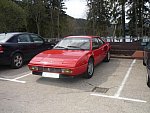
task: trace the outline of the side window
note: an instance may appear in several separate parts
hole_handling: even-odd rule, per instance
[[[18,38],[18,43],[30,43],[31,41],[29,35],[25,34],[21,35],[19,35]]]
[[[100,46],[104,44],[104,40],[103,42],[100,38],[98,38],[99,44]]]
[[[34,43],[43,43],[42,37],[41,39],[38,35],[34,35],[32,34],[30,35]]]
[[[17,37],[15,36],[12,37],[6,42],[17,43]]]
[[[92,49],[98,49],[99,47],[99,42],[97,38],[93,38],[92,41]]]

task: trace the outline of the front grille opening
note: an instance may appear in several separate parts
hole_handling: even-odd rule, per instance
[[[62,72],[60,68],[54,68],[42,67],[38,67],[38,70],[41,71],[48,72],[57,73],[61,73]]]

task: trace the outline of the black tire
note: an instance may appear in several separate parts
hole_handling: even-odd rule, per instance
[[[147,85],[150,89],[150,78],[147,74]]]
[[[146,64],[143,58],[143,65],[146,66]]]
[[[17,53],[13,55],[11,61],[11,67],[15,69],[21,68],[23,65],[23,55],[19,53]]]
[[[84,76],[84,78],[88,79],[92,77],[94,72],[94,61],[91,57],[88,62],[88,64],[86,72]]]
[[[108,51],[106,56],[104,60],[104,62],[109,62],[110,60],[110,51]]]

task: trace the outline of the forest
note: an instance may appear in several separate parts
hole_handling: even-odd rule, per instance
[[[65,0],[0,0],[0,32],[31,32],[36,33],[44,37],[49,38],[58,38],[63,37],[69,35],[97,35],[105,37],[109,36],[118,37],[124,37],[128,35],[132,37],[141,37],[146,36],[150,37],[150,0],[86,0],[88,8],[87,12],[87,19],[76,19],[67,15],[65,11],[66,7],[65,4]]]

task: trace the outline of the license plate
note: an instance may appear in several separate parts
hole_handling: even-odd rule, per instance
[[[59,74],[55,73],[53,73],[43,72],[42,75],[42,77],[46,77],[55,78],[60,78]]]

